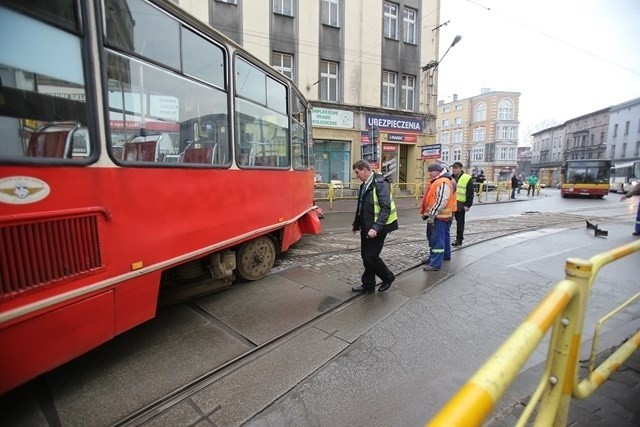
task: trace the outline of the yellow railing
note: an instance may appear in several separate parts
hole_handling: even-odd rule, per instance
[[[590,396],[640,345],[640,330],[631,337],[594,370],[599,331],[602,324],[625,307],[640,299],[640,292],[598,321],[595,333],[588,374],[581,382],[578,377],[578,359],[586,307],[595,276],[602,266],[640,250],[640,240],[585,260],[572,258],[567,259],[565,266],[566,277],[545,297],[516,330],[427,425],[432,426],[480,426],[496,405],[542,340],[548,330],[552,328],[552,332],[546,365],[539,384],[516,425],[525,426],[537,405],[538,411],[534,426],[566,426],[571,396],[581,400]]]
[[[360,182],[342,183],[338,184],[330,182],[330,183],[314,183],[315,196],[315,200],[329,200],[329,209],[333,209],[333,200],[344,199],[356,199]],[[422,195],[422,191],[423,185],[419,182],[414,183],[391,183],[391,192],[394,198],[414,198],[416,206],[419,205]]]

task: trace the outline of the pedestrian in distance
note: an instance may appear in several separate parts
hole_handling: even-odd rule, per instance
[[[423,196],[420,212],[423,220],[427,221],[427,236],[430,249],[428,263],[423,269],[426,271],[440,271],[443,261],[451,259],[451,253],[450,230],[453,214],[456,208],[456,199],[453,187],[453,180],[446,176],[448,170],[440,164],[433,163],[428,166],[428,172],[431,179],[428,192]],[[429,225],[432,225],[431,233]]]
[[[521,189],[524,181],[524,177],[522,173],[521,172],[518,176],[518,183],[517,194],[519,194],[521,193]]]
[[[640,183],[638,183],[624,195],[619,199],[622,201],[630,198],[635,195],[640,195]],[[640,236],[640,201],[638,205],[635,223],[635,228],[633,233],[632,231],[632,235],[636,236]]]
[[[515,172],[511,178],[511,194],[510,198],[512,199],[516,199],[515,195],[516,193],[516,191],[519,187],[519,181],[517,176]]]
[[[358,202],[352,229],[353,233],[360,231],[361,245],[361,256],[364,268],[361,280],[361,284],[352,288],[353,292],[373,293],[375,289],[376,276],[380,278],[382,283],[377,291],[382,292],[388,290],[395,279],[395,275],[391,272],[380,256],[387,234],[398,229],[398,219],[396,207],[390,192],[390,182],[384,176],[373,171],[369,163],[364,160],[359,160],[354,163],[352,168],[361,183],[358,194]]]
[[[529,195],[535,196],[535,191],[538,183],[538,179],[536,175],[532,174],[528,179],[528,182],[527,195],[529,198]]]
[[[466,212],[468,212],[473,204],[474,194],[474,180],[471,175],[464,172],[462,163],[458,161],[451,164],[452,176],[456,183],[455,194],[456,192],[456,204],[457,204],[454,216],[456,223],[456,240],[450,245],[455,246],[461,246],[463,242],[465,225],[465,220]]]

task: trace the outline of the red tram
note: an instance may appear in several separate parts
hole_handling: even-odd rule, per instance
[[[313,201],[312,139],[309,105],[291,82],[218,33],[164,0],[58,0],[54,2],[1,0],[0,11],[0,394],[81,354],[154,316],[158,305],[229,287],[237,277],[255,281],[269,273],[277,256],[306,233],[319,233],[320,226]]]

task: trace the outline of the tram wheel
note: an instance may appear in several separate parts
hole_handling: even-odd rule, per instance
[[[246,280],[253,281],[263,278],[274,267],[276,256],[276,249],[273,241],[267,236],[262,236],[248,242],[243,243],[238,250],[236,255],[237,265],[237,272],[240,277]]]

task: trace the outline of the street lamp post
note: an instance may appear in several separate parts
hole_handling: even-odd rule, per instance
[[[443,60],[451,48],[461,41],[461,35],[456,35],[448,48],[439,60],[432,60],[422,67],[421,70],[427,73],[427,95],[426,106],[427,126],[431,136],[435,135],[435,120],[436,116],[434,113],[436,108],[432,108],[432,103],[437,103],[437,93],[434,80],[436,71],[439,65]]]

